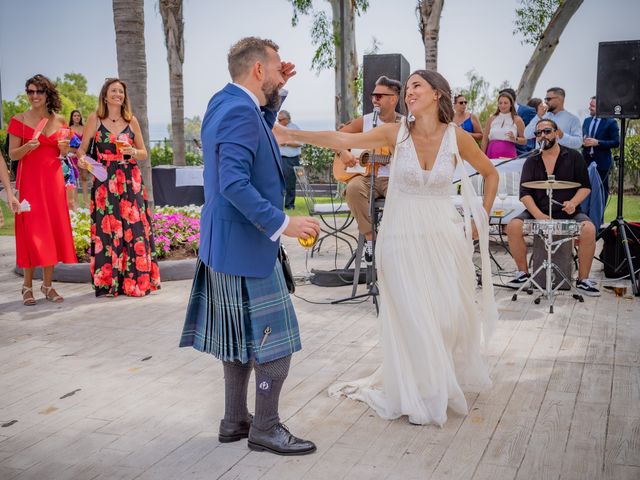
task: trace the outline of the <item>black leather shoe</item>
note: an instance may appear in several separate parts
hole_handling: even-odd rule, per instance
[[[253,416],[249,415],[249,421],[231,422],[222,419],[220,423],[219,434],[218,438],[220,443],[228,443],[237,441],[248,437]]]
[[[267,451],[279,455],[289,456],[292,455],[303,455],[310,454],[316,451],[316,446],[313,442],[301,439],[292,435],[284,424],[279,423],[267,430],[261,430],[252,425],[250,430],[248,440],[248,445],[251,450],[260,451]]]

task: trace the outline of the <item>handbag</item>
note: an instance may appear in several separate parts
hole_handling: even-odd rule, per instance
[[[280,245],[278,253],[278,258],[281,264],[282,269],[285,282],[288,290],[291,295],[295,292],[295,282],[290,264],[288,255],[283,245]]]

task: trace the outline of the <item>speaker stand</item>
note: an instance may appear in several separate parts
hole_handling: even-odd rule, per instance
[[[632,257],[628,241],[630,235],[637,243],[638,241],[628,224],[623,217],[624,174],[624,160],[626,132],[626,118],[621,118],[620,154],[618,168],[618,179],[617,216],[609,225],[598,234],[597,239],[599,239],[607,232],[617,227],[616,242],[621,242],[621,246],[624,256],[614,270],[619,272],[625,265],[628,265],[632,291],[635,296],[640,296],[640,291],[638,275],[634,266]]]

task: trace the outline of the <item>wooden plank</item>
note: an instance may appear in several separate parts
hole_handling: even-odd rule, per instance
[[[608,404],[597,404],[578,402],[575,408],[574,415],[571,425],[571,430],[566,447],[565,455],[562,464],[561,479],[566,480],[583,480],[589,478],[599,478],[603,476],[604,456],[608,410]]]
[[[580,402],[599,403],[608,405],[610,401],[610,397],[612,385],[613,371],[613,366],[606,364],[594,364],[586,363],[584,367],[577,399]]]
[[[615,366],[611,398],[611,415],[623,416],[640,417],[640,367]]]
[[[546,360],[529,360],[524,370],[494,433],[481,462],[496,465],[502,465],[516,468],[520,466],[528,446],[532,431],[542,403],[553,368],[553,362]]]
[[[640,417],[627,417],[614,415],[610,415],[609,420],[607,433],[605,459],[605,468],[615,465],[640,466]]]
[[[576,393],[571,393],[552,391],[548,391],[544,399],[522,462],[516,478],[520,480],[545,479],[559,479],[565,447],[571,425],[575,403]]]
[[[485,463],[481,463],[478,467],[471,480],[511,480],[515,479],[517,472],[517,468],[503,465],[496,465]]]

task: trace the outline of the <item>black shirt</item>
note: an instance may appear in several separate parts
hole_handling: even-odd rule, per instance
[[[556,181],[570,181],[580,183],[581,187],[553,190],[553,199],[561,203],[572,199],[579,188],[591,189],[587,166],[581,154],[576,150],[560,145],[560,152],[555,164],[553,173]],[[524,164],[521,175],[520,199],[528,195],[532,197],[537,207],[546,215],[549,211],[549,200],[546,189],[535,189],[523,187],[522,183],[533,181],[547,180],[547,175],[541,154],[537,154],[527,159]],[[570,215],[562,210],[562,206],[553,204],[552,209],[552,215],[554,219],[569,219],[581,211],[578,204],[574,214]]]

